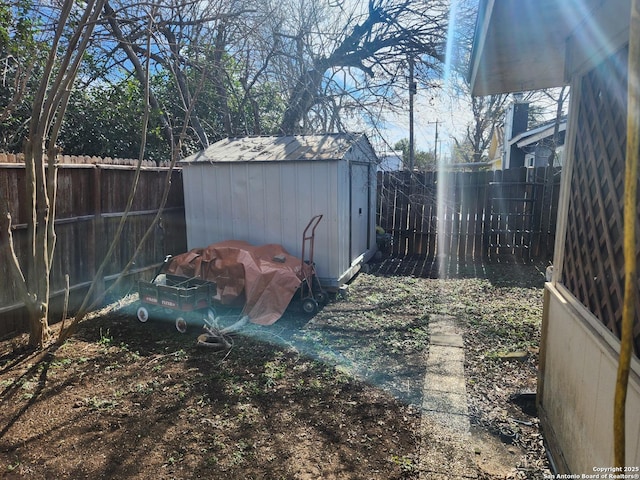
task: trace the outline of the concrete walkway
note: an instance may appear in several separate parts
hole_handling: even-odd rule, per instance
[[[475,464],[473,460],[464,374],[464,352],[462,336],[456,332],[455,321],[453,317],[442,315],[433,315],[430,320],[430,343],[427,362],[427,368],[424,380],[421,427],[420,468],[420,479],[428,480],[461,479],[477,479]]]

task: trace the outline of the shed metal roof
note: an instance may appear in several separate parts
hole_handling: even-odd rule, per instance
[[[578,35],[597,36],[599,31],[597,23],[601,15],[603,0],[481,0],[477,23],[469,75],[473,95],[485,95],[509,92],[527,91],[560,86],[567,83],[566,65],[571,37]]]
[[[264,136],[229,138],[216,142],[204,150],[186,158],[180,163],[215,162],[250,162],[342,160],[347,152],[356,144],[364,140],[373,153],[365,134],[340,133],[337,134],[273,136]]]

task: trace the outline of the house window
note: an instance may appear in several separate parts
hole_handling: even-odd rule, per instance
[[[533,154],[527,154],[525,157],[525,166],[528,168],[534,168],[536,165],[535,159],[535,155]]]

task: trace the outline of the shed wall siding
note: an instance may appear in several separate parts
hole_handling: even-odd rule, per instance
[[[617,366],[617,353],[612,346],[617,341],[594,317],[566,292],[562,293],[548,283],[546,287],[549,292],[549,316],[544,349],[546,366],[543,373],[543,387],[541,403],[546,425],[551,428],[569,469],[572,474],[592,474],[595,466],[613,466],[613,405]],[[638,361],[634,358],[627,399],[627,427],[626,463],[630,466],[640,465],[640,382]]]
[[[325,215],[317,228],[315,242],[315,260],[318,276],[322,279],[337,279],[351,263],[344,252],[348,250],[348,188],[348,178],[338,171],[346,162],[312,161],[314,162],[207,163],[185,165],[184,172],[188,249],[202,247],[222,240],[235,239],[244,240],[257,245],[269,243],[281,244],[293,255],[300,256],[303,230],[314,215],[320,214]]]

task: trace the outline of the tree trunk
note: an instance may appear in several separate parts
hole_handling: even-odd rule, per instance
[[[219,24],[214,44],[213,61],[214,88],[216,93],[225,134],[230,137],[235,135],[235,130],[233,126],[229,104],[228,95],[224,80],[227,73],[226,72],[223,63],[223,59],[227,42],[227,23],[224,21]]]
[[[29,310],[29,327],[30,333],[28,345],[32,348],[40,349],[48,343],[51,337],[51,331],[48,322],[48,308],[39,309]],[[41,305],[46,306],[46,303]]]
[[[325,69],[318,66],[316,68],[306,71],[297,81],[280,125],[280,132],[283,134],[293,134],[299,129],[299,125],[305,116],[313,106],[316,99],[316,95],[322,83],[322,80]]]
[[[50,337],[50,331],[48,321],[50,278],[51,256],[53,252],[49,245],[49,241],[53,226],[49,224],[50,220],[50,206],[47,185],[47,173],[45,168],[44,147],[42,143],[28,141],[25,158],[25,165],[29,165],[34,177],[30,179],[34,194],[33,212],[36,220],[33,232],[34,236],[32,242],[35,248],[33,252],[33,267],[32,272],[27,280],[27,287],[32,297],[32,304],[28,307],[30,330],[29,346],[40,348],[48,342]]]

